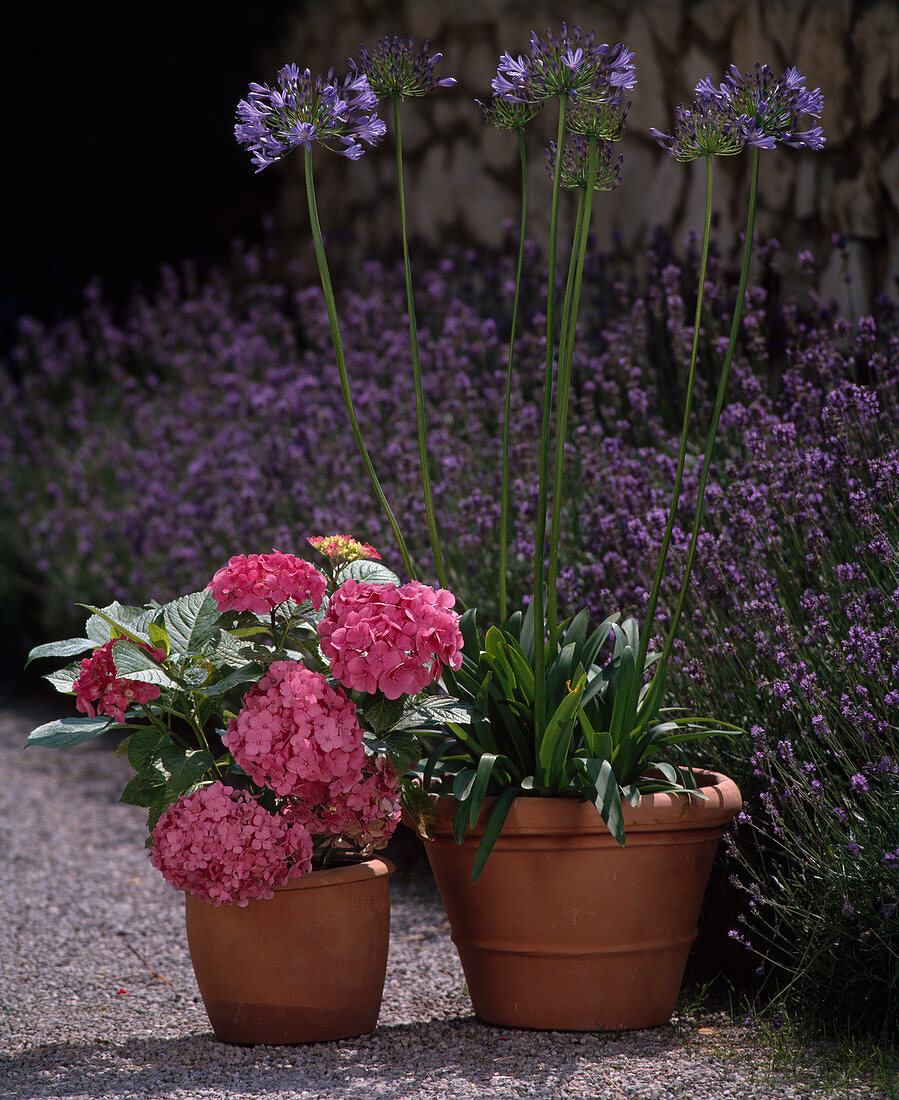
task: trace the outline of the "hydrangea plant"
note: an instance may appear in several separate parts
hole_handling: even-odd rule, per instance
[[[27,744],[68,747],[110,732],[123,735],[118,748],[136,770],[121,800],[147,808],[152,861],[169,883],[217,905],[268,897],[287,880],[340,859],[357,860],[386,845],[400,818],[403,785],[413,798],[417,789],[402,778],[419,753],[414,733],[434,727],[442,703],[420,697],[445,669],[460,667],[462,639],[451,593],[415,583],[400,585],[372,547],[342,534],[309,538],[324,560],[323,570],[290,553],[238,554],[214,574],[207,588],[162,605],[89,607],[84,636],[36,647],[29,659],[90,654],[47,677],[58,690],[73,694],[81,717],[60,719],[34,729]]]
[[[473,608],[463,615],[464,656],[461,668],[444,673],[444,688],[469,708],[469,721],[449,724],[445,740],[427,746],[426,786],[436,769],[459,800],[454,825],[458,840],[478,818],[487,794],[497,795],[473,868],[477,878],[516,796],[571,794],[592,801],[618,842],[624,843],[621,796],[635,802],[643,791],[695,792],[697,785],[682,747],[688,740],[725,730],[728,724],[663,711],[667,667],[686,598],[702,520],[703,500],[740,325],[752,253],[760,152],[781,143],[818,149],[825,143],[818,125],[800,131],[798,119],[821,114],[821,92],[809,92],[799,71],[790,67],[779,78],[765,65],[743,76],[733,67],[717,88],[708,76],[697,83],[695,104],[678,108],[673,133],[651,132],[678,161],[706,160],[706,211],[693,337],[679,457],[659,556],[643,623],[613,615],[592,629],[585,608],[566,621],[558,615],[559,555],[572,368],[594,193],[618,186],[622,168],[611,147],[624,136],[629,94],[637,83],[632,52],[622,43],[610,45],[563,23],[559,33],[532,34],[528,55],[502,54],[484,113],[487,122],[517,134],[522,172],[521,242],[509,348],[504,419],[498,582],[500,622],[481,634]],[[538,393],[537,490],[530,596],[526,608],[510,614],[505,595],[511,476],[509,425],[527,201],[526,125],[551,101],[557,104],[557,134],[546,154],[552,180],[546,289],[546,339],[542,390]],[[689,549],[676,607],[660,653],[649,652],[689,446],[710,233],[714,156],[738,154],[750,149],[750,187],[741,278],[707,434]],[[397,38],[383,40],[374,52],[364,48],[346,80],[372,109],[363,87],[392,106],[421,478],[435,576],[445,586],[444,558],[430,484],[428,440],[405,212],[400,110],[403,99],[454,83],[434,78],[434,66],[441,57]],[[310,223],[346,409],[372,488],[388,519],[409,577],[416,577],[408,549],[374,469],[354,411],[339,322],[316,205],[312,155],[313,133],[306,127],[301,140]],[[287,153],[281,113],[268,112],[280,93],[256,86],[239,106],[236,136],[258,162],[269,155],[273,133]],[[562,301],[556,301],[562,186],[577,190],[578,198]],[[295,65],[278,74],[279,89],[295,80]],[[354,109],[347,100],[341,116],[349,126]],[[306,70],[303,87],[321,84]]]

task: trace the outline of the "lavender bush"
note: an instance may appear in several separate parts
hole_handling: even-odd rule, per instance
[[[737,930],[807,1004],[824,1004],[838,1019],[861,1022],[859,984],[867,986],[866,1027],[895,1026],[897,951],[896,719],[898,646],[895,626],[899,480],[899,338],[892,308],[850,326],[816,305],[773,310],[759,285],[750,289],[721,435],[721,459],[713,465],[689,623],[672,668],[676,701],[728,715],[752,731],[752,752],[736,741],[706,761],[733,775],[747,795],[747,821],[736,836],[737,873],[747,893],[745,919]],[[69,625],[74,600],[165,598],[201,586],[236,543],[255,551],[296,548],[312,531],[362,528],[396,568],[388,525],[367,491],[345,423],[322,297],[298,278],[263,279],[257,254],[239,253],[232,272],[167,271],[154,295],[138,295],[120,317],[91,286],[82,315],[49,328],[25,319],[15,354],[0,376],[0,483],[7,519],[0,531],[5,609],[28,606],[27,625],[42,639]],[[676,464],[681,378],[691,331],[695,272],[675,263],[660,240],[643,287],[617,277],[612,263],[594,253],[593,299],[584,301],[573,369],[567,500],[560,557],[563,592],[601,617],[615,609],[643,612]],[[422,375],[429,409],[433,488],[443,522],[449,582],[464,601],[494,589],[499,473],[491,448],[501,413],[515,263],[458,251],[420,270]],[[428,547],[406,363],[407,319],[400,313],[404,270],[371,262],[341,296],[358,413],[418,561]],[[510,602],[527,599],[536,473],[532,395],[541,383],[539,324],[523,323],[511,418],[515,534],[511,546]],[[702,337],[707,351],[721,350],[734,286],[711,258]],[[688,463],[671,553],[684,557],[696,492],[697,462]],[[676,594],[677,562],[661,595],[658,630],[664,633]],[[707,420],[712,397],[700,378],[693,404],[699,424]],[[539,311],[540,287],[524,287],[524,317]],[[761,256],[777,261],[774,243]]]

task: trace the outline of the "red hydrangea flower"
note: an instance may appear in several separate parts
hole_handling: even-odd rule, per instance
[[[313,846],[308,830],[299,822],[268,813],[247,791],[237,791],[216,781],[176,800],[161,816],[153,831],[151,846],[151,861],[174,888],[186,890],[216,906],[226,903],[245,907],[249,900],[272,897],[275,889],[291,878],[310,872]]]
[[[274,551],[270,554],[238,555],[230,558],[228,564],[217,571],[208,586],[222,612],[247,610],[263,616],[289,599],[297,602],[310,601],[316,610],[321,606],[327,583],[325,576],[307,562],[292,555]]]
[[[350,789],[358,782],[364,761],[363,734],[354,704],[340,689],[331,686],[324,675],[308,669],[298,661],[277,661],[245,696],[240,713],[231,720],[223,740],[240,767],[258,783],[272,789],[280,796],[294,795],[312,803],[317,803]]]
[[[344,838],[365,851],[384,848],[401,820],[399,781],[396,771],[390,760],[382,756],[372,756],[366,758],[360,781],[350,791],[342,792],[318,806],[295,800],[284,812],[289,819],[302,822],[313,834]]]
[[[117,639],[113,639],[94,650],[92,654],[81,661],[81,672],[73,684],[73,690],[76,696],[76,709],[92,718],[101,713],[108,715],[120,723],[124,722],[125,711],[132,703],[145,704],[159,697],[161,692],[160,685],[119,677],[114,663],[113,648]],[[160,661],[166,657],[165,651],[138,644]]]
[[[415,580],[404,585],[378,584],[348,580],[330,598],[326,615],[318,625],[322,652],[330,662],[333,675],[346,687],[368,693],[381,692],[391,700],[405,694],[414,695],[439,676],[445,665],[457,670],[462,662],[462,638],[459,628],[459,616],[451,610],[455,601],[451,593],[443,589],[435,590]]]

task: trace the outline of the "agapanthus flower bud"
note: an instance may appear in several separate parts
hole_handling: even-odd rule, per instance
[[[717,101],[699,98],[688,106],[681,104],[675,109],[675,125],[671,133],[665,133],[650,127],[649,132],[674,159],[686,163],[703,156],[732,155],[740,152],[746,143],[742,128],[725,105]]]
[[[489,125],[498,130],[511,131],[521,130],[540,113],[540,104],[521,102],[509,100],[495,93],[487,104],[477,100],[475,101],[481,109],[484,119]]]
[[[568,189],[587,188],[589,178],[589,140],[576,134],[563,150],[560,177],[562,186]],[[599,191],[613,190],[620,184],[623,156],[619,155],[613,162],[611,141],[598,141],[597,146],[597,161],[594,182],[594,190]],[[552,141],[545,151],[548,171],[551,177],[555,171],[556,144]]]
[[[310,151],[313,141],[351,160],[359,159],[364,151],[361,141],[370,146],[381,140],[386,132],[386,123],[375,114],[377,100],[364,74],[353,72],[340,82],[330,70],[326,77],[313,76],[308,68],[302,74],[296,65],[291,63],[279,70],[277,88],[251,83],[249,97],[238,104],[235,135],[239,143],[251,151],[258,172],[300,146]]]
[[[817,124],[804,131],[797,131],[799,116],[819,117],[823,107],[823,99],[820,89],[809,91],[805,86],[805,79],[797,68],[789,67],[778,78],[767,65],[756,64],[755,73],[742,73],[731,64],[723,82],[716,88],[708,75],[697,83],[696,94],[701,101],[719,104],[740,126],[747,146],[772,150],[779,143],[799,148],[804,146],[814,150],[823,148],[825,141],[821,127]]]
[[[452,77],[436,78],[434,70],[444,55],[438,53],[428,56],[429,44],[426,40],[418,52],[414,48],[414,39],[410,37],[408,42],[397,37],[389,38],[385,37],[379,41],[372,53],[363,45],[360,49],[358,63],[350,58],[349,65],[353,71],[364,73],[376,98],[380,100],[422,96],[427,94],[436,87],[452,87],[458,82]]]
[[[566,126],[570,133],[587,137],[593,136],[604,141],[616,141],[623,138],[626,127],[626,119],[631,105],[630,101],[624,102],[621,93],[607,91],[604,99],[599,88],[593,96],[583,95],[569,101],[566,117]]]

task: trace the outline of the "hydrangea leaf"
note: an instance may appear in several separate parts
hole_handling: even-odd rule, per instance
[[[385,566],[378,562],[366,559],[362,559],[348,563],[338,573],[336,579],[339,585],[350,579],[366,583],[399,585],[400,581],[398,576]]]
[[[215,636],[220,624],[221,615],[216,600],[208,589],[183,596],[164,606],[163,613],[170,645],[173,652],[186,654],[201,651]]]
[[[88,638],[71,638],[65,640],[43,644],[32,649],[27,656],[26,667],[33,660],[45,657],[68,657],[91,651],[96,647],[96,643]]]
[[[71,747],[88,741],[114,727],[114,721],[107,717],[72,717],[52,721],[34,729],[27,738],[26,745],[40,745],[44,747]]]

